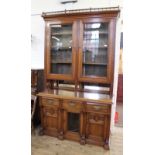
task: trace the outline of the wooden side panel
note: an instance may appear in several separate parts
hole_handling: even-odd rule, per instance
[[[119,74],[118,77],[118,83],[117,96],[117,102],[119,102],[123,103],[123,74]]]

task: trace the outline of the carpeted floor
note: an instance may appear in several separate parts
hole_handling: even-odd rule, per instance
[[[102,147],[91,145],[85,144],[87,145],[80,145],[79,143],[71,141],[65,140],[61,141],[56,138],[48,136],[39,136],[38,134],[34,135],[32,135],[32,155],[123,155],[123,128],[116,127],[111,135],[111,146],[110,151],[107,151],[102,148]]]

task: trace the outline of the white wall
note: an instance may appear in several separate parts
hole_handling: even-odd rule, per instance
[[[32,0],[31,3],[32,7],[31,8],[32,12],[31,13],[31,21],[32,27],[31,25],[32,43],[32,49],[31,53],[32,57],[31,62],[32,63],[31,68],[44,68],[44,22],[41,16],[42,12],[61,11],[67,9],[77,9],[88,8],[93,7],[91,8],[111,7],[120,6],[122,9],[122,0],[78,0],[78,2],[74,4],[68,4],[64,5],[60,4],[60,0]],[[116,106],[117,85],[118,65],[119,56],[120,48],[120,33],[122,30],[121,22],[122,18],[122,13],[121,11],[120,18],[118,18],[116,30],[116,41],[115,60],[115,69],[114,84],[113,103],[114,101],[112,108],[111,126],[112,128],[110,129],[113,129],[114,123],[114,117]]]
[[[78,2],[76,3],[71,4],[67,5],[69,4],[64,5],[60,4],[60,0],[32,0],[31,2],[31,6],[32,14],[36,13],[40,13],[50,11],[48,12],[52,11],[55,11],[67,9],[74,9],[87,8],[94,7],[92,8],[105,7],[109,7],[121,5],[122,7],[122,0],[78,0]]]
[[[120,52],[120,40],[121,24],[121,20],[119,17],[116,24],[116,33],[115,48],[115,61],[114,74],[114,78],[113,93],[113,103],[111,117],[111,130],[113,131],[114,124],[114,120],[116,108],[117,91],[118,77],[119,58],[120,54],[119,56]]]
[[[42,18],[41,19],[40,15],[36,15],[38,16],[31,16],[31,68],[36,69],[34,68],[38,68],[39,69],[44,68],[44,22]]]

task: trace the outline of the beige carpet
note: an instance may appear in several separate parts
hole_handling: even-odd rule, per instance
[[[123,129],[121,128],[116,127],[114,131],[111,135],[111,146],[110,151],[107,151],[102,148],[102,147],[91,145],[85,144],[87,145],[80,145],[79,143],[71,141],[65,140],[61,141],[56,138],[48,136],[44,136],[32,135],[32,155],[123,155]]]

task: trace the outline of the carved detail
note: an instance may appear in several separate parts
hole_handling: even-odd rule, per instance
[[[82,145],[86,144],[86,140],[84,135],[82,135],[80,141],[81,146]]]
[[[102,115],[93,114],[89,114],[88,120],[90,121],[88,122],[95,122],[93,121],[98,122],[104,122],[104,116]]]
[[[76,103],[74,102],[70,102],[69,105],[72,106],[76,106]]]
[[[64,139],[64,135],[63,131],[61,131],[58,136],[59,139],[62,140]]]
[[[103,147],[104,147],[105,150],[109,150],[110,149],[109,145],[109,141],[110,140],[106,139]]]
[[[44,109],[44,115],[48,116],[57,117],[57,111],[55,109],[49,108],[51,109]]]
[[[57,16],[61,16],[63,15],[64,17],[64,13],[66,15],[86,14],[96,14],[94,15],[99,14],[103,14],[104,16],[111,17],[116,17],[117,15],[120,11],[119,7],[109,7],[107,8],[94,8],[84,9],[68,10],[61,11],[49,12],[44,12],[43,11],[42,16],[45,20],[45,18],[49,18],[52,17],[50,18]]]
[[[51,100],[47,100],[48,105],[49,104],[52,104],[54,101],[50,99]]]
[[[47,89],[51,89],[51,85],[50,81],[47,81],[46,83],[46,87]]]
[[[101,106],[93,106],[94,109],[98,111],[99,110],[101,109]]]
[[[39,131],[39,135],[42,136],[44,133],[43,127],[41,127]]]

